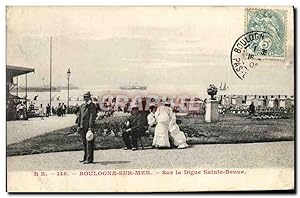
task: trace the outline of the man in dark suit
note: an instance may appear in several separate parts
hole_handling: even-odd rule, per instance
[[[79,161],[84,163],[85,164],[93,163],[94,157],[94,139],[90,141],[87,141],[86,136],[87,133],[90,129],[93,133],[94,131],[96,115],[96,109],[95,105],[92,101],[90,92],[88,92],[83,95],[85,103],[80,106],[80,109],[78,113],[78,119],[77,121],[78,131],[81,135],[83,143],[84,153],[84,154],[83,160]]]
[[[132,114],[127,122],[126,126],[127,128],[125,132],[122,135],[125,145],[125,150],[130,149],[133,151],[137,150],[138,148],[137,142],[138,140],[145,131],[145,129],[143,125],[143,118],[139,111],[138,107],[136,106],[135,105],[132,109]],[[130,141],[130,137],[131,135],[131,139]]]
[[[249,107],[249,116],[253,116],[255,112],[255,109],[254,102],[251,102],[250,106]]]

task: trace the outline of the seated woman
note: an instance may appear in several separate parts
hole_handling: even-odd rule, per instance
[[[153,141],[152,146],[158,148],[170,148],[170,145],[168,131],[169,124],[171,120],[171,116],[172,110],[169,106],[162,106],[158,107],[155,113],[155,118],[157,123],[155,129],[154,137]]]
[[[181,131],[180,131],[179,127],[176,122],[176,117],[175,113],[172,113],[171,116],[171,121],[170,121],[168,129],[170,133],[170,135],[173,140],[174,145],[178,147],[177,148],[181,149],[183,148],[187,148],[188,146],[188,144],[186,142],[186,138],[185,134]]]
[[[156,123],[155,114],[157,108],[154,104],[150,104],[149,111],[150,112],[147,117],[148,127],[148,132],[151,136],[154,135],[157,122]]]

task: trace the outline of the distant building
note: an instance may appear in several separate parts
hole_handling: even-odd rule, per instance
[[[239,106],[243,105],[242,104],[242,100],[243,102],[242,97],[243,96],[238,96],[234,95],[231,99],[231,104]]]
[[[22,100],[21,99],[25,101],[26,108],[27,110],[27,74],[35,71],[33,70],[35,69],[30,68],[15,66],[10,65],[6,65],[6,108],[7,120],[11,120],[16,119],[16,106],[18,102],[18,100]],[[18,94],[18,87],[19,89],[18,81],[18,77],[22,75],[25,75],[26,84],[25,89],[25,96],[21,98]],[[15,96],[11,92],[15,87],[17,91]]]
[[[274,108],[289,108],[294,107],[294,96],[288,95],[222,95],[218,96],[218,100],[219,100],[221,105],[225,106],[232,105],[237,106],[241,106],[245,105],[248,106],[253,102],[256,107],[269,108],[267,107]]]
[[[279,102],[279,107],[285,108],[289,108],[293,107],[292,102],[293,100],[290,98],[283,98],[285,99],[280,99]]]
[[[221,96],[217,99],[220,100],[222,105],[226,106],[231,104],[232,96],[225,95]]]

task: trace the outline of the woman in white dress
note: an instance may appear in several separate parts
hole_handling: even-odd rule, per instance
[[[152,146],[158,148],[170,148],[170,145],[168,132],[169,124],[171,120],[171,116],[172,110],[170,107],[166,106],[162,106],[158,107],[155,113],[155,118],[157,123],[155,129],[154,137]]]
[[[41,103],[38,111],[39,113],[39,115],[43,121],[44,119],[44,109],[42,105]]]
[[[168,148],[170,147],[169,136],[171,137],[175,146],[180,149],[189,147],[188,146],[186,142],[186,138],[185,134],[181,131],[180,131],[179,127],[176,122],[176,116],[172,109],[168,106],[162,106],[158,107],[155,113],[155,117],[157,124],[155,129],[155,133],[152,146],[160,148]],[[169,105],[168,103],[165,105]]]
[[[185,134],[181,131],[180,131],[179,127],[176,122],[176,117],[175,113],[172,113],[171,116],[171,121],[170,121],[168,129],[170,133],[170,135],[173,140],[174,145],[179,149],[187,148],[188,146],[188,144],[186,142],[186,138]]]
[[[149,134],[154,136],[155,132],[156,125],[157,123],[155,117],[155,113],[157,108],[154,104],[150,104],[149,111],[150,112],[147,117],[147,121],[149,126],[148,125],[148,130]]]

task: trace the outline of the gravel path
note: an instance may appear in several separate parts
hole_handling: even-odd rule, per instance
[[[65,115],[67,116],[63,117],[52,116],[43,120],[40,119],[42,118],[32,118],[26,121],[8,121],[7,124],[7,145],[14,143],[16,143],[29,138],[49,132],[74,125],[75,123],[76,116],[74,115]]]
[[[181,150],[177,149],[163,150],[148,149],[135,151],[118,149],[102,150],[95,151],[95,163],[86,165],[79,163],[79,161],[82,157],[83,152],[79,151],[41,154],[34,155],[7,157],[7,165],[8,171],[39,170],[83,170],[92,169],[96,170],[109,169],[115,169],[164,168],[272,168],[292,168],[294,165],[294,141],[287,141],[285,142],[259,143],[241,144],[222,144],[196,145],[191,148]]]

